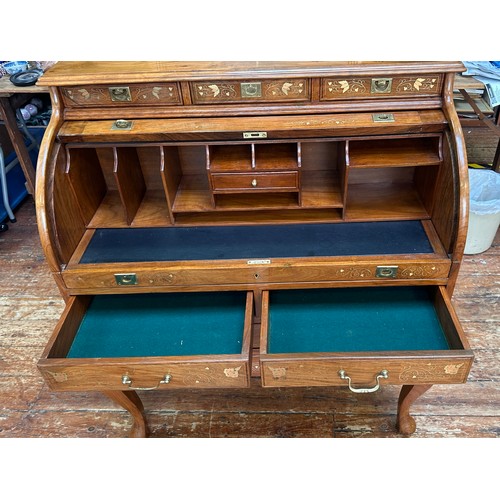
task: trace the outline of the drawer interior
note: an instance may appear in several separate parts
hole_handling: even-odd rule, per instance
[[[246,306],[247,292],[239,292],[203,293],[194,293],[107,295],[92,297],[79,325],[66,357],[71,358],[106,358],[129,357],[221,355],[241,354],[245,348]]]
[[[266,349],[268,354],[293,353],[336,352],[417,351],[447,350],[461,347],[450,328],[444,329],[442,324],[448,324],[439,307],[439,292],[433,287],[361,287],[363,288],[296,290],[276,290],[269,292],[267,334]]]

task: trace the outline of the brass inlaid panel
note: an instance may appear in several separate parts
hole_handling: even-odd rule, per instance
[[[358,98],[375,98],[425,96],[440,95],[442,88],[442,75],[438,74],[434,75],[410,76],[402,76],[382,78],[363,77],[349,78],[322,78],[321,83],[321,100],[334,100]]]
[[[190,83],[192,99],[195,104],[234,103],[281,101],[306,101],[310,100],[310,87],[308,79],[281,79],[277,80],[247,81],[217,81],[195,82]]]
[[[65,105],[69,107],[82,106],[116,106],[139,105],[178,105],[182,104],[181,93],[177,82],[163,82],[158,84],[132,85],[103,85],[88,87],[66,87],[62,88],[62,94]]]

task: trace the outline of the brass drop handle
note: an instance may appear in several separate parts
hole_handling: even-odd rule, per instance
[[[172,377],[170,374],[166,374],[163,379],[159,381],[157,385],[152,387],[134,387],[133,384],[133,380],[127,375],[123,375],[122,378],[122,384],[127,385],[129,389],[138,390],[153,390],[158,389],[161,384],[167,384],[171,382]]]
[[[351,378],[347,375],[343,369],[338,371],[339,377],[343,380],[348,380],[348,386],[351,391],[355,393],[369,393],[376,392],[380,387],[380,378],[387,379],[388,377],[388,371],[384,369],[376,375],[376,385],[372,387],[366,388],[356,388],[351,385]]]
[[[258,180],[254,179],[251,181],[251,185],[254,187],[258,186],[257,185],[257,181]]]

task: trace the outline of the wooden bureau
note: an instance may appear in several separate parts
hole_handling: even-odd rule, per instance
[[[452,100],[453,76],[463,69],[461,63],[437,62],[310,62],[66,62],[55,65],[39,81],[50,88],[54,112],[41,148],[37,174],[36,197],[39,231],[47,261],[67,306],[37,366],[54,391],[101,391],[130,412],[133,418],[131,436],[147,436],[147,423],[137,390],[248,388],[252,376],[259,378],[262,387],[339,386],[355,392],[372,393],[389,384],[401,385],[397,423],[400,433],[411,434],[416,429],[409,406],[434,384],[465,383],[474,358],[450,300],[461,262],[467,229],[468,181],[464,141]]]

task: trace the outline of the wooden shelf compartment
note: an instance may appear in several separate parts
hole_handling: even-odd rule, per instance
[[[430,216],[422,202],[414,184],[392,184],[375,186],[370,183],[361,184],[361,183],[349,187],[348,192],[347,205],[345,211],[345,219],[350,221],[393,220],[418,220],[429,219]]]
[[[207,169],[211,172],[228,172],[251,171],[255,168],[255,164],[253,144],[238,144],[234,145],[206,145],[207,155]]]
[[[149,225],[158,226],[171,224],[166,197],[160,174],[160,149],[156,147],[111,147],[68,147],[67,154],[66,174],[73,191],[78,190],[79,208],[86,226],[90,228],[109,227],[145,226]]]
[[[437,165],[442,161],[441,148],[441,140],[440,136],[432,136],[430,137],[402,138],[355,140],[349,140],[347,144],[347,165],[351,168],[397,167],[414,166],[426,166]]]
[[[272,171],[279,170],[295,170],[299,168],[301,163],[300,148],[300,143],[258,143],[254,145],[255,155],[255,168],[258,170]]]
[[[429,178],[429,172],[433,177],[439,169],[430,169],[426,166],[414,167],[373,168],[368,170],[354,169],[348,171],[347,199],[345,207],[345,216],[347,220],[391,220],[426,219],[430,218],[433,195],[433,188],[424,180]]]

